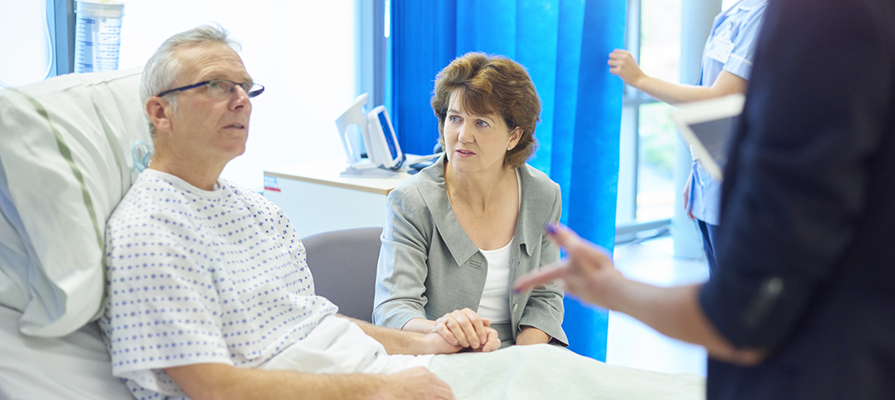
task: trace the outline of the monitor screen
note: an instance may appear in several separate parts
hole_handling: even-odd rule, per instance
[[[386,116],[386,112],[384,109],[378,113],[378,117],[381,128],[382,127],[384,136],[388,147],[390,156],[390,160],[394,160],[398,158],[398,155],[396,143],[394,142],[395,138],[392,128]]]

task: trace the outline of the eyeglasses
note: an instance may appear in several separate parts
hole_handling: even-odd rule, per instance
[[[164,91],[156,96],[161,97],[176,92],[180,92],[204,86],[207,86],[207,93],[212,97],[221,99],[231,97],[237,85],[242,88],[249,98],[253,98],[263,93],[265,89],[262,85],[254,83],[237,83],[232,81],[219,79],[215,79]]]

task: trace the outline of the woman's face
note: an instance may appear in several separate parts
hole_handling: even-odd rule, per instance
[[[455,90],[451,95],[448,109],[444,122],[443,133],[445,144],[445,150],[449,162],[456,171],[464,173],[473,173],[499,170],[503,166],[506,152],[516,146],[522,134],[522,129],[517,127],[511,130],[500,115],[496,113],[484,115],[470,114],[462,103],[462,98],[458,95],[459,91]]]

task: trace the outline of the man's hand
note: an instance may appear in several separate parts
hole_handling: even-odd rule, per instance
[[[299,392],[302,399],[339,399],[356,398],[390,400],[410,400],[421,399],[434,400],[455,399],[448,384],[424,367],[418,367],[392,374],[319,374],[282,370],[265,370],[246,368],[239,368],[226,364],[205,363],[163,369],[187,394],[190,398],[198,400],[211,399],[294,399]]]
[[[380,398],[384,400],[399,400],[403,399],[412,400],[422,399],[427,400],[445,399],[452,400],[455,398],[448,384],[424,367],[417,367],[396,373],[383,376],[385,382],[382,386],[376,398]]]
[[[489,335],[493,332],[496,336],[496,331],[490,327],[490,320],[486,318],[482,318],[474,311],[468,308],[447,313],[435,321],[436,322],[431,331],[439,334],[451,345],[474,350],[488,351],[490,350],[484,350],[489,341]]]
[[[381,343],[389,354],[404,354],[411,355],[434,354],[449,354],[464,350],[463,346],[451,344],[442,336],[428,327],[423,331],[412,329],[396,329],[377,326],[370,323],[337,314],[338,317],[346,318],[357,324],[365,333]],[[493,328],[485,327],[485,330],[488,334],[484,343],[478,350],[485,352],[498,349],[500,345],[497,332]],[[432,325],[433,321],[422,319],[416,319]]]
[[[609,308],[607,301],[610,297],[611,290],[616,288],[624,281],[624,277],[615,269],[613,263],[606,253],[591,243],[581,238],[571,230],[559,224],[552,224],[547,227],[551,239],[566,250],[566,258],[556,265],[523,275],[515,284],[517,292],[523,290],[557,280],[560,287],[567,292],[585,301],[602,307]]]

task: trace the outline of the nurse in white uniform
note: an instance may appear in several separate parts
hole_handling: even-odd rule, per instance
[[[711,34],[707,40],[702,60],[702,74],[698,85],[689,85],[669,82],[649,76],[640,69],[633,57],[628,51],[617,49],[609,55],[610,72],[618,76],[627,84],[659,100],[672,104],[703,100],[739,93],[745,93],[753,61],[755,41],[768,0],[741,0],[715,17]],[[717,268],[714,255],[714,238],[719,222],[721,184],[712,180],[695,158],[690,176],[684,191],[684,203],[690,217],[696,221],[702,234],[704,247],[711,272]]]

